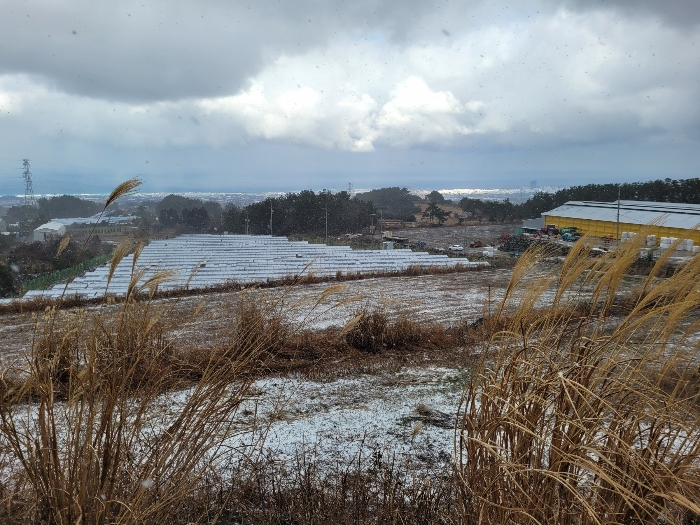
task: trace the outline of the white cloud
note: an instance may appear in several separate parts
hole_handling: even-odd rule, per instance
[[[410,77],[396,88],[392,93],[392,99],[384,105],[377,119],[377,126],[385,140],[403,145],[409,145],[413,143],[428,143],[448,140],[455,134],[465,134],[474,133],[473,129],[461,124],[457,116],[464,112],[465,108],[450,91],[432,91],[422,78]]]
[[[239,121],[249,135],[267,139],[289,138],[295,141],[328,148],[335,148],[353,151],[372,151],[376,140],[408,145],[418,142],[423,143],[449,138],[452,134],[466,134],[472,132],[453,117],[466,109],[452,93],[432,91],[421,78],[411,77],[389,92],[390,100],[379,109],[376,101],[368,93],[339,95],[336,91],[326,95],[307,86],[289,90],[266,90],[262,82],[256,82],[246,91],[236,96],[205,100],[199,103],[208,114],[227,113]],[[471,102],[469,108],[482,108],[484,103]]]
[[[276,139],[302,134],[310,142],[316,145],[332,147],[321,139],[316,139],[316,124],[325,118],[323,110],[319,103],[319,93],[307,86],[281,91],[277,93],[268,93],[263,82],[256,82],[246,91],[238,95],[213,99],[204,99],[196,102],[207,114],[216,116],[218,112],[227,114],[236,119],[236,123],[241,124],[249,136],[269,139]]]
[[[700,49],[693,45],[700,32],[679,31],[648,19],[618,20],[599,10],[581,13],[561,10],[549,14],[515,21],[503,26],[486,25],[453,35],[450,42],[422,41],[400,46],[380,39],[338,39],[327,46],[296,56],[282,56],[251,79],[251,87],[233,98],[229,110],[250,136],[356,151],[368,151],[378,144],[406,147],[422,144],[456,148],[471,140],[501,144],[537,143],[548,146],[600,139],[630,140],[646,133],[683,133],[700,125],[700,115],[692,100],[697,89],[694,71],[700,70]],[[682,56],[675,55],[678,49],[686,50]]]
[[[21,96],[16,93],[7,92],[3,93],[0,93],[0,117],[1,119],[3,114],[7,114],[14,113],[20,110]]]

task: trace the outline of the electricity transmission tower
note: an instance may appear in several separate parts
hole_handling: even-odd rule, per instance
[[[33,215],[31,211],[35,210],[38,206],[34,195],[30,169],[29,159],[23,159],[23,166],[24,168],[23,175],[25,183],[24,210],[27,220]]]

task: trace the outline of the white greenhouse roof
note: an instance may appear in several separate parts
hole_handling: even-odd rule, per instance
[[[65,226],[61,223],[52,221],[52,222],[47,223],[42,225],[35,229],[35,231],[60,231],[61,229],[65,229]]]
[[[52,222],[57,222],[67,226],[75,224],[87,224],[85,225],[95,224],[99,221],[110,225],[129,222],[137,218],[134,216],[109,216],[105,214],[104,216],[100,217],[100,213],[93,216],[85,218],[60,218],[52,219]]]
[[[659,226],[684,229],[695,229],[700,223],[700,204],[687,204],[621,200],[620,205],[620,214],[619,219],[621,223],[645,225],[653,223]],[[562,216],[571,218],[612,222],[617,222],[618,202],[570,201],[563,205],[541,215],[546,216]]]
[[[171,279],[158,288],[164,290],[183,288],[203,288],[220,285],[230,282],[251,283],[313,273],[318,276],[335,276],[337,272],[350,273],[379,273],[405,270],[411,267],[452,267],[458,264],[475,267],[489,264],[480,262],[470,262],[464,258],[459,259],[408,250],[353,250],[347,246],[329,246],[322,244],[310,244],[304,241],[290,241],[285,237],[199,234],[153,241],[143,248],[135,268],[144,271],[140,284],[160,271],[172,271]],[[128,255],[117,265],[108,287],[109,263],[74,279],[67,287],[66,294],[88,297],[99,297],[106,293],[124,295],[129,287],[132,277],[133,255]],[[59,284],[48,290],[29,291],[25,296],[61,297],[64,293],[65,284]]]

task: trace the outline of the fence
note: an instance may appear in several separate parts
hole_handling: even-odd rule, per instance
[[[66,269],[58,270],[46,275],[27,281],[21,283],[21,296],[30,290],[41,290],[46,289],[54,284],[68,279],[74,277],[87,270],[93,269],[111,260],[113,254],[110,253],[88,260]]]

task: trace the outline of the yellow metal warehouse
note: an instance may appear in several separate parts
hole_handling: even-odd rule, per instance
[[[618,231],[638,233],[641,229],[647,227],[649,235],[656,235],[658,244],[660,237],[672,237],[693,240],[696,245],[700,243],[700,204],[685,204],[636,201],[619,201],[619,230],[618,226],[618,202],[611,203],[588,201],[571,201],[542,215],[546,226],[552,224],[558,228],[576,227],[587,234],[599,237],[616,237]]]

